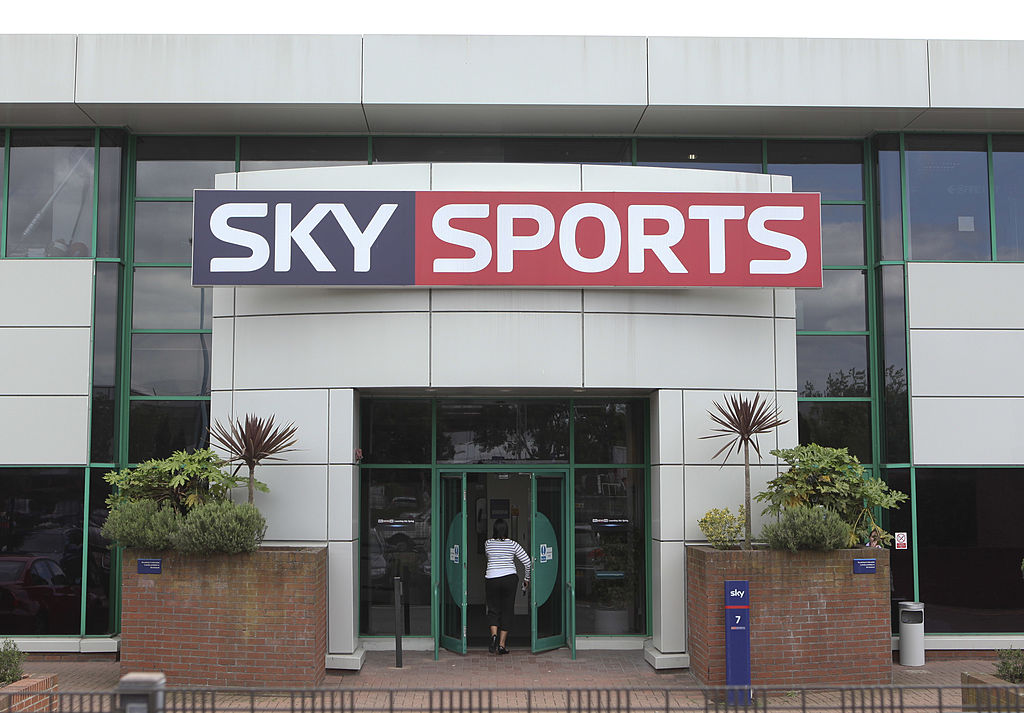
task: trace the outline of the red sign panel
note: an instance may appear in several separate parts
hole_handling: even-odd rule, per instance
[[[808,193],[451,192],[417,192],[415,212],[415,285],[431,285],[688,287],[693,286],[822,287],[820,195]]]

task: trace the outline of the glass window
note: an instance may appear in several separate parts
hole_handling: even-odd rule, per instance
[[[909,404],[908,397],[906,327],[903,265],[892,265],[881,267],[882,310],[881,319],[881,339],[883,347],[884,389],[883,416],[885,439],[885,461],[891,463],[908,463],[910,459],[909,442]]]
[[[900,175],[899,136],[881,136],[876,140],[877,158],[878,192],[880,226],[881,260],[903,260],[902,209],[902,191]]]
[[[213,188],[216,174],[234,172],[234,137],[138,137],[136,148],[136,194],[141,197],[169,197],[192,198],[194,188]]]
[[[191,286],[190,267],[143,267],[134,269],[133,325],[134,329],[207,329],[211,327],[212,297],[210,288],[195,288]]]
[[[760,140],[712,140],[690,139],[637,139],[637,165],[673,167],[758,173],[762,173],[762,145]]]
[[[93,130],[75,131],[13,131],[11,137],[7,242],[7,255],[21,257],[89,257],[92,252],[93,193],[95,164]]]
[[[791,141],[772,141],[768,143],[768,173],[793,176],[793,191],[820,192],[822,200],[854,201],[863,199],[863,145],[859,142],[844,142],[822,141],[807,142]]]
[[[1024,600],[1021,596],[1021,552],[1024,548],[1024,531],[1019,525],[1019,514],[1024,506],[1024,469],[939,469],[917,468],[916,473],[918,570],[921,601],[927,602],[926,633],[971,633],[1024,632]]]
[[[384,137],[373,139],[374,162],[490,162],[631,164],[631,142],[627,139],[517,139],[495,138],[422,138]]]
[[[464,463],[477,463],[519,461],[548,462],[564,462],[568,461],[569,417],[568,402],[532,401],[516,402],[484,401],[450,403],[440,402],[437,409],[437,462]]]
[[[121,252],[120,226],[121,214],[122,170],[123,148],[125,144],[125,133],[105,130],[100,132],[98,210],[97,257],[119,257]]]
[[[431,635],[431,477],[430,470],[407,469],[395,470],[363,468],[360,474],[360,604],[359,609],[360,633],[364,635],[393,635],[395,630],[393,577],[402,576],[404,591],[405,633],[412,635]]]
[[[427,400],[400,399],[390,400],[364,397],[361,401],[360,440],[364,463],[431,463],[431,402]]]
[[[624,402],[576,403],[574,411],[575,446],[575,459],[577,463],[610,464],[644,463],[644,402],[631,401]]]
[[[190,202],[137,202],[135,212],[134,259],[136,263],[164,262],[191,263],[192,219],[193,206]]]
[[[366,164],[368,155],[368,142],[367,138],[309,137],[240,137],[240,171],[246,171],[362,164]]]
[[[864,464],[872,463],[870,406],[869,402],[816,401],[814,402],[800,402],[799,407],[798,432],[800,443],[815,443],[822,446],[839,448],[845,447]]]
[[[203,396],[210,394],[210,371],[211,365],[210,334],[135,334],[132,338],[131,391],[132,395]]]
[[[646,632],[645,498],[643,469],[586,469],[576,468],[574,485],[575,525],[576,632],[582,635],[641,634]]]
[[[47,468],[0,468],[0,581],[4,582],[0,594],[1,603],[5,594],[23,605],[13,607],[0,605],[0,634],[37,634],[76,635],[80,633],[81,585],[85,472],[81,469]]]
[[[889,548],[891,575],[891,612],[893,633],[899,633],[899,615],[898,604],[902,601],[914,601],[913,558],[913,542],[906,550],[898,550],[893,547]],[[911,501],[907,499],[898,509],[883,511],[883,520],[880,524],[891,533],[902,532],[913,533]],[[883,477],[890,488],[911,495],[910,473],[908,469],[884,469]]]
[[[116,385],[116,370],[118,347],[119,296],[121,268],[118,263],[98,262],[96,266],[94,311],[92,411],[91,426],[91,463],[115,463]]]
[[[110,542],[102,536],[101,529],[108,513],[105,500],[111,491],[111,486],[103,480],[103,470],[93,468],[90,472],[88,548],[89,553],[86,576],[86,634],[106,634],[117,630],[112,618],[111,599],[112,583]]]
[[[800,397],[834,397],[869,396],[868,353],[868,338],[861,336],[812,336],[802,335],[797,337],[798,383],[800,387]]]
[[[210,423],[210,401],[169,401],[143,400],[130,403],[129,444],[128,461],[135,463],[154,458],[165,458],[176,450],[202,448],[208,446],[208,430]]]
[[[1024,260],[1024,137],[995,136],[993,140],[992,170],[995,205],[997,252],[997,259],[1019,261]]]
[[[854,270],[824,270],[823,275],[823,287],[819,289],[802,289],[796,291],[797,329],[811,331],[865,331],[867,327],[866,282],[866,272]]]
[[[991,260],[987,158],[985,137],[979,136],[923,136],[911,135],[906,137],[906,167],[909,198],[910,258],[916,260]]]
[[[864,210],[862,206],[850,205],[822,205],[821,209],[823,265],[849,266],[866,265],[865,251]]]

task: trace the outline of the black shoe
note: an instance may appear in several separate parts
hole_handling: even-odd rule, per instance
[[[494,654],[497,650],[498,646],[498,637],[495,635],[491,635],[488,650],[490,654]]]
[[[504,646],[500,646],[497,650],[497,654],[499,655],[503,655],[508,654],[510,653],[508,649]]]

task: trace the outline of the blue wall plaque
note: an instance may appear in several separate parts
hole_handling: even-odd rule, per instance
[[[876,571],[876,559],[863,559],[855,558],[853,561],[853,573],[858,574],[874,574]]]
[[[726,651],[726,685],[730,687],[744,687],[738,690],[730,690],[728,695],[730,704],[749,703],[751,699],[750,685],[751,681],[750,646],[750,614],[749,580],[727,580],[724,584],[725,635]]]
[[[161,574],[162,566],[162,559],[141,559],[137,559],[137,574]]]

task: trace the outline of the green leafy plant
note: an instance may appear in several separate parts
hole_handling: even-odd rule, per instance
[[[231,554],[255,551],[262,542],[266,529],[265,519],[253,504],[237,504],[227,501],[214,501],[198,505],[180,520],[178,529],[169,536],[175,550],[186,553],[205,554],[220,552]]]
[[[756,496],[757,501],[769,503],[763,512],[779,516],[788,508],[810,505],[819,505],[836,512],[849,527],[847,547],[867,542],[886,544],[891,542],[893,536],[878,525],[871,511],[876,508],[893,509],[908,498],[906,494],[889,488],[883,481],[868,474],[857,458],[849,454],[847,448],[830,448],[808,443],[792,449],[773,450],[771,453],[788,463],[790,468],[767,484],[768,489]]]
[[[295,450],[295,436],[297,429],[293,422],[283,427],[277,427],[273,414],[265,419],[248,413],[243,420],[228,421],[227,427],[218,420],[210,430],[211,441],[228,453],[228,462],[238,464],[235,473],[244,465],[248,468],[248,503],[254,503],[254,489],[259,489],[264,493],[267,489],[265,485],[255,480],[254,473],[257,466],[267,460],[281,460],[280,454]]]
[[[0,686],[6,685],[12,683],[21,679],[24,675],[22,666],[25,656],[16,645],[13,640],[6,639],[0,648]]]
[[[998,661],[996,669],[996,676],[1010,683],[1019,684],[1024,682],[1024,650],[1011,648],[997,650]]]
[[[745,507],[741,505],[736,516],[732,514],[729,508],[722,509],[716,508],[707,511],[703,517],[697,520],[698,527],[715,549],[728,549],[736,546],[738,542],[743,536],[746,519]]]
[[[171,535],[178,530],[182,516],[168,503],[159,503],[154,500],[123,500],[113,505],[101,530],[101,534],[106,538],[124,547],[136,547],[155,550],[163,550],[172,548]]]
[[[850,528],[836,512],[820,506],[809,506],[803,505],[785,509],[777,521],[766,524],[762,533],[762,539],[766,540],[770,549],[795,551],[804,550],[833,550],[845,547],[849,538]]]
[[[710,419],[720,427],[712,429],[712,433],[701,438],[728,438],[727,442],[712,458],[716,458],[724,453],[726,460],[733,451],[737,453],[742,451],[744,458],[744,549],[751,549],[751,506],[750,483],[750,461],[749,450],[752,445],[760,460],[761,457],[757,436],[767,433],[785,424],[788,420],[781,419],[781,413],[778,407],[757,393],[752,399],[739,395],[727,396],[723,405],[713,401],[713,406],[717,413],[709,411]]]
[[[114,491],[107,499],[107,503],[111,508],[124,501],[149,500],[168,504],[181,514],[200,503],[227,498],[231,488],[236,487],[240,482],[236,476],[222,469],[228,464],[210,449],[201,449],[190,452],[180,449],[167,458],[146,460],[134,468],[128,468],[108,472],[103,479],[114,487]]]

